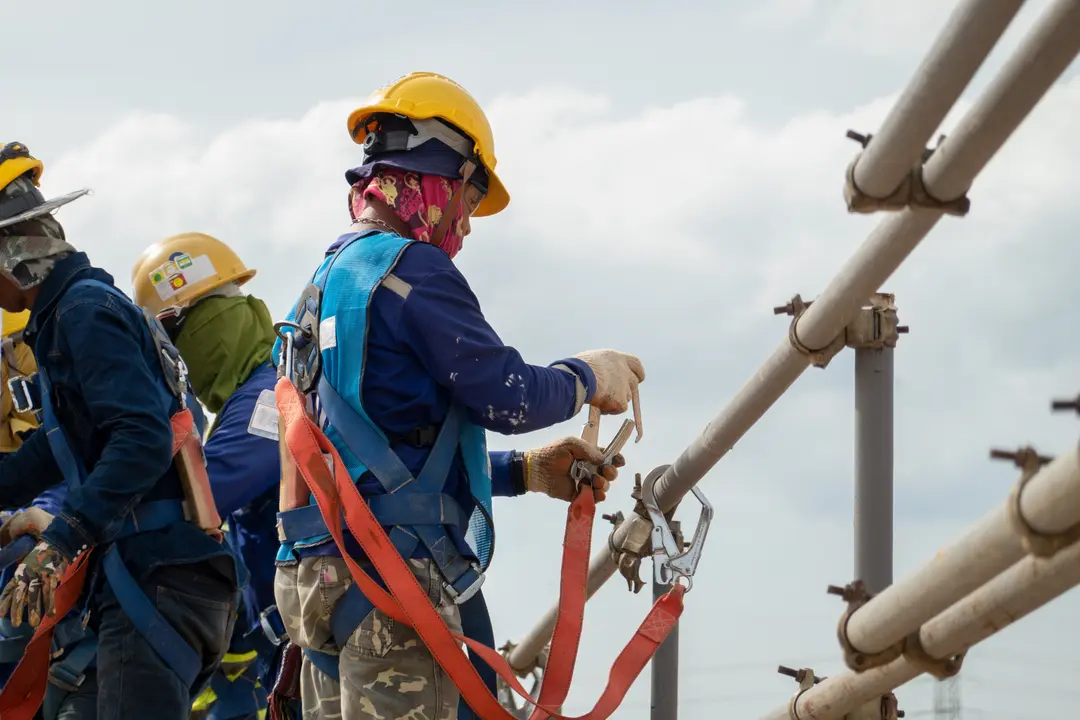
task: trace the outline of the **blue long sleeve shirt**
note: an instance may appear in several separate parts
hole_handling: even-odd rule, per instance
[[[0,507],[21,507],[60,482],[70,480],[60,509],[42,537],[73,558],[83,547],[112,543],[130,510],[143,500],[182,499],[179,477],[173,463],[170,418],[180,405],[165,385],[155,343],[138,308],[95,285],[70,286],[79,278],[92,278],[112,286],[112,276],[91,265],[85,253],[75,253],[59,261],[41,285],[23,338],[32,346],[40,368],[48,372],[53,385],[53,407],[73,453],[87,470],[86,478],[65,478],[54,458],[45,432],[34,431],[17,451],[0,459]],[[140,534],[117,543],[120,554],[135,576],[140,577],[159,565],[221,560],[222,573],[233,573],[231,553],[191,523],[180,523],[161,530]],[[196,424],[202,429],[202,413],[196,413]]]
[[[221,516],[226,518],[240,554],[250,574],[246,600],[248,608],[253,614],[247,621],[247,630],[257,621],[257,613],[274,603],[274,562],[278,546],[276,523],[280,470],[280,457],[276,434],[276,416],[273,411],[273,390],[277,379],[275,369],[268,363],[254,370],[244,383],[229,397],[217,417],[217,423],[205,445],[207,469],[216,506]],[[269,412],[256,413],[257,402],[264,392],[268,392]]]
[[[392,275],[409,286],[406,297],[384,286],[377,287],[369,301],[367,351],[361,388],[363,405],[370,418],[388,433],[395,434],[442,422],[452,401],[462,404],[474,424],[501,434],[518,434],[546,428],[571,418],[595,393],[596,379],[587,364],[575,358],[562,359],[548,367],[528,364],[516,349],[505,344],[484,317],[478,300],[462,274],[443,250],[419,241],[404,248]],[[510,452],[490,452],[493,496],[517,495],[510,478]],[[467,515],[474,507],[460,454],[452,468],[444,491],[456,498]],[[392,449],[415,475],[421,470],[430,450],[397,442]],[[357,482],[362,495],[382,494],[383,488],[369,472]],[[338,554],[332,542],[296,549],[298,556]],[[461,550],[467,550],[463,537],[454,537]],[[345,330],[337,328],[339,343]],[[421,545],[415,555],[426,554]],[[343,238],[329,248],[334,251]]]

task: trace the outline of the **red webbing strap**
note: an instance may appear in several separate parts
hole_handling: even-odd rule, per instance
[[[284,426],[283,440],[297,468],[315,498],[328,530],[363,594],[384,614],[415,629],[471,708],[485,720],[516,720],[491,694],[460,646],[463,642],[496,671],[517,694],[531,704],[535,704],[503,657],[494,649],[450,631],[419,584],[405,559],[398,553],[355,486],[334,447],[306,413],[301,394],[288,379],[281,378],[275,389],[277,407]],[[550,707],[541,708],[546,715],[557,720],[605,720],[614,713],[634,681],[673,627],[683,609],[684,588],[677,584],[656,603],[614,663],[605,690],[591,712],[575,718],[563,716]],[[591,521],[583,507],[592,501],[579,503],[573,539],[564,549],[564,558],[577,558],[586,549],[581,568],[563,569],[563,588],[575,587],[562,601],[556,625],[561,647],[566,636],[576,649],[584,607],[588,551],[577,533]],[[344,509],[345,523],[392,592],[392,597],[360,567],[345,548],[340,509]],[[547,671],[567,684],[573,669],[554,669],[550,662]],[[547,694],[564,698],[567,690],[557,686]],[[328,468],[327,455],[334,465]]]
[[[48,682],[54,626],[78,604],[86,579],[88,562],[92,549],[82,552],[64,573],[54,595],[55,615],[46,614],[27,645],[23,655],[14,671],[0,693],[0,719],[5,720],[32,720],[43,702]]]
[[[80,554],[64,573],[54,596],[55,614],[45,616],[28,643],[20,661],[0,693],[0,720],[32,720],[43,702],[48,682],[48,671],[52,656],[52,638],[55,625],[66,616],[77,605],[86,581],[88,560],[93,547]],[[173,456],[177,453],[183,444],[194,431],[194,419],[190,410],[185,409],[172,416],[171,421],[173,436]]]
[[[170,417],[170,424],[173,436],[172,449],[172,457],[176,456],[185,442],[194,432],[194,417],[189,408],[185,408]]]
[[[555,625],[540,692],[530,720],[546,720],[551,716],[542,708],[558,708],[564,703],[572,682],[583,626],[585,604],[587,600],[587,578],[593,525],[596,508],[594,496],[591,487],[583,487],[569,507],[564,535],[563,556],[560,572],[560,593]]]

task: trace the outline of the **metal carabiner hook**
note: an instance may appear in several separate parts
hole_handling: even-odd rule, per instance
[[[670,466],[661,466],[651,471],[642,484],[642,502],[648,513],[653,525],[651,537],[655,568],[655,578],[659,584],[669,585],[682,579],[686,581],[686,590],[690,591],[714,512],[713,508],[702,492],[696,486],[691,489],[702,508],[692,541],[684,550],[680,539],[675,536],[664,514],[660,509],[655,496],[655,484]]]

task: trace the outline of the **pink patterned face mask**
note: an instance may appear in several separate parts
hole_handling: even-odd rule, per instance
[[[367,197],[373,197],[387,204],[411,229],[414,240],[429,243],[438,226],[444,209],[462,181],[431,175],[422,175],[389,167],[382,167],[371,177],[354,184],[351,199],[353,217],[358,217],[365,206]],[[453,259],[463,246],[463,215],[460,211],[443,237],[440,247]]]

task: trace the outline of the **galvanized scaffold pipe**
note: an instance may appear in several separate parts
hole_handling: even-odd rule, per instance
[[[813,359],[804,350],[831,346],[867,300],[888,278],[949,209],[944,202],[940,207],[909,207],[894,213],[876,228],[813,303],[794,320],[791,334],[804,349],[785,339],[750,380],[672,464],[655,487],[663,511],[672,509],[796,381]],[[1073,3],[1063,1],[1049,11],[1026,45],[948,140],[935,150],[920,174],[930,199],[954,201],[954,208],[967,202],[962,196],[982,168],[1075,56],[1064,46],[1075,29],[1059,29],[1064,38],[1055,48],[1032,50],[1032,38],[1046,36],[1047,18],[1067,16]],[[924,73],[917,74],[882,126],[894,129],[874,137],[849,174],[849,183],[857,174],[863,192],[894,176],[897,165],[918,168],[924,151],[912,146],[912,126],[905,126],[900,118],[920,118],[920,144],[925,144],[956,98],[947,106],[921,89],[932,82]],[[929,55],[938,59],[923,66],[936,68],[934,83],[940,92],[959,95],[973,74],[971,53],[950,47],[966,41],[982,45],[988,53],[1015,13],[1014,3],[970,2],[960,4]],[[531,668],[551,636],[557,609],[552,606],[508,657],[514,668]],[[648,521],[634,513],[614,531],[609,545],[616,550],[628,549],[628,539],[648,537]],[[593,558],[589,574],[589,597],[617,571],[616,559],[607,549]],[[958,79],[944,83],[939,74],[953,72]],[[993,7],[994,12],[975,13],[980,6]],[[1016,77],[1031,84],[1019,87]],[[984,22],[986,27],[962,29]],[[951,65],[960,56],[968,60]]]

